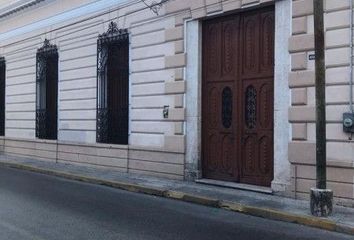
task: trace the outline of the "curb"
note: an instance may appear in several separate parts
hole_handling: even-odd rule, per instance
[[[145,194],[173,199],[197,204],[217,208],[219,208],[231,211],[264,218],[274,220],[298,224],[330,231],[347,234],[354,235],[354,227],[326,219],[303,215],[294,214],[282,211],[266,208],[256,207],[239,203],[221,200],[203,196],[177,191],[144,186],[137,184],[124,182],[104,180],[92,177],[90,177],[74,174],[53,170],[17,163],[1,162],[0,160],[0,166],[12,168],[34,172],[83,182],[94,184],[102,185],[132,192]]]
[[[264,218],[269,219],[299,224],[303,225],[322,229],[332,231],[337,231],[337,223],[333,221],[325,219],[289,213],[272,209],[249,206],[237,203],[229,202],[222,202],[221,208],[222,208],[237,212]]]

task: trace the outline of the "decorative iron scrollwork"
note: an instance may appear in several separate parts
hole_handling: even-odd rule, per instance
[[[5,86],[6,64],[5,59],[4,57],[0,57],[0,136],[4,136],[5,132]]]
[[[48,60],[52,58],[57,58],[58,56],[58,50],[56,45],[50,44],[50,41],[47,39],[45,39],[42,47],[37,50],[37,54],[36,56],[37,60],[36,65],[37,65],[36,74],[36,79],[37,83],[40,82],[46,82],[48,65]]]
[[[97,108],[97,134],[96,139],[97,137],[97,142],[106,143],[110,142],[109,141],[109,121],[110,117],[109,116],[109,112],[108,108]]]
[[[36,137],[44,139],[57,139],[57,99],[58,65],[58,50],[56,45],[51,44],[49,40],[45,39],[42,47],[37,50],[36,59]]]
[[[245,120],[246,126],[250,129],[252,129],[256,127],[256,121],[257,115],[256,111],[257,107],[257,94],[256,90],[254,86],[251,85],[247,87],[245,95]]]
[[[47,117],[46,110],[44,109],[36,109],[36,137],[41,139],[45,139],[47,135]]]
[[[232,102],[233,96],[232,91],[230,87],[225,87],[222,92],[222,123],[225,128],[230,128],[232,123]]]
[[[4,66],[6,63],[5,58],[4,57],[0,57],[0,66]]]
[[[120,108],[116,109],[106,108],[98,108],[97,111],[97,142],[103,143],[126,144],[128,137],[128,108]]]
[[[98,80],[99,82],[104,81],[105,81],[107,69],[108,51],[110,46],[119,44],[119,42],[127,41],[129,38],[128,30],[126,29],[119,29],[116,23],[112,21],[109,25],[108,29],[105,33],[101,34],[98,36],[97,45],[97,72]]]
[[[128,30],[126,29],[119,29],[117,23],[112,21],[111,21],[109,25],[108,30],[102,34],[99,35],[98,40],[98,45],[102,45],[101,46],[107,43],[117,41],[124,40],[128,39],[129,35],[128,34]]]
[[[129,80],[129,58],[125,51],[128,51],[129,41],[128,29],[119,29],[115,22],[111,22],[107,31],[99,36],[97,42],[97,111],[96,134],[96,141],[102,143],[127,144],[128,140],[128,83],[124,82]],[[119,103],[117,103],[117,98],[121,99]],[[115,91],[118,87],[120,91]]]
[[[37,55],[47,55],[56,54],[57,52],[57,46],[50,43],[51,42],[47,39],[45,39],[42,47],[37,50]]]

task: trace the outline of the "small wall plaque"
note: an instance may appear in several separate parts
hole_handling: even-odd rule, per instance
[[[310,54],[309,56],[309,60],[315,60],[315,54]]]

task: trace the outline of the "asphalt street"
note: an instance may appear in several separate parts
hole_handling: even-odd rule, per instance
[[[0,168],[0,240],[25,240],[29,239],[72,240],[108,239],[151,240],[175,240],[186,239],[221,240],[225,239],[240,240],[284,240],[303,239],[320,240],[354,239],[353,236],[344,235],[288,223],[273,221],[232,212],[163,198],[128,192],[101,186],[72,181],[50,176],[7,168]]]

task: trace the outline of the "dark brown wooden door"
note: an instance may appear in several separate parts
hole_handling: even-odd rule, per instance
[[[274,102],[273,98],[274,78],[274,8],[267,8],[260,10],[252,11],[230,16],[208,20],[203,23],[203,71],[202,94],[202,155],[203,177],[212,179],[238,182],[265,186],[269,186],[273,178],[273,116]]]

